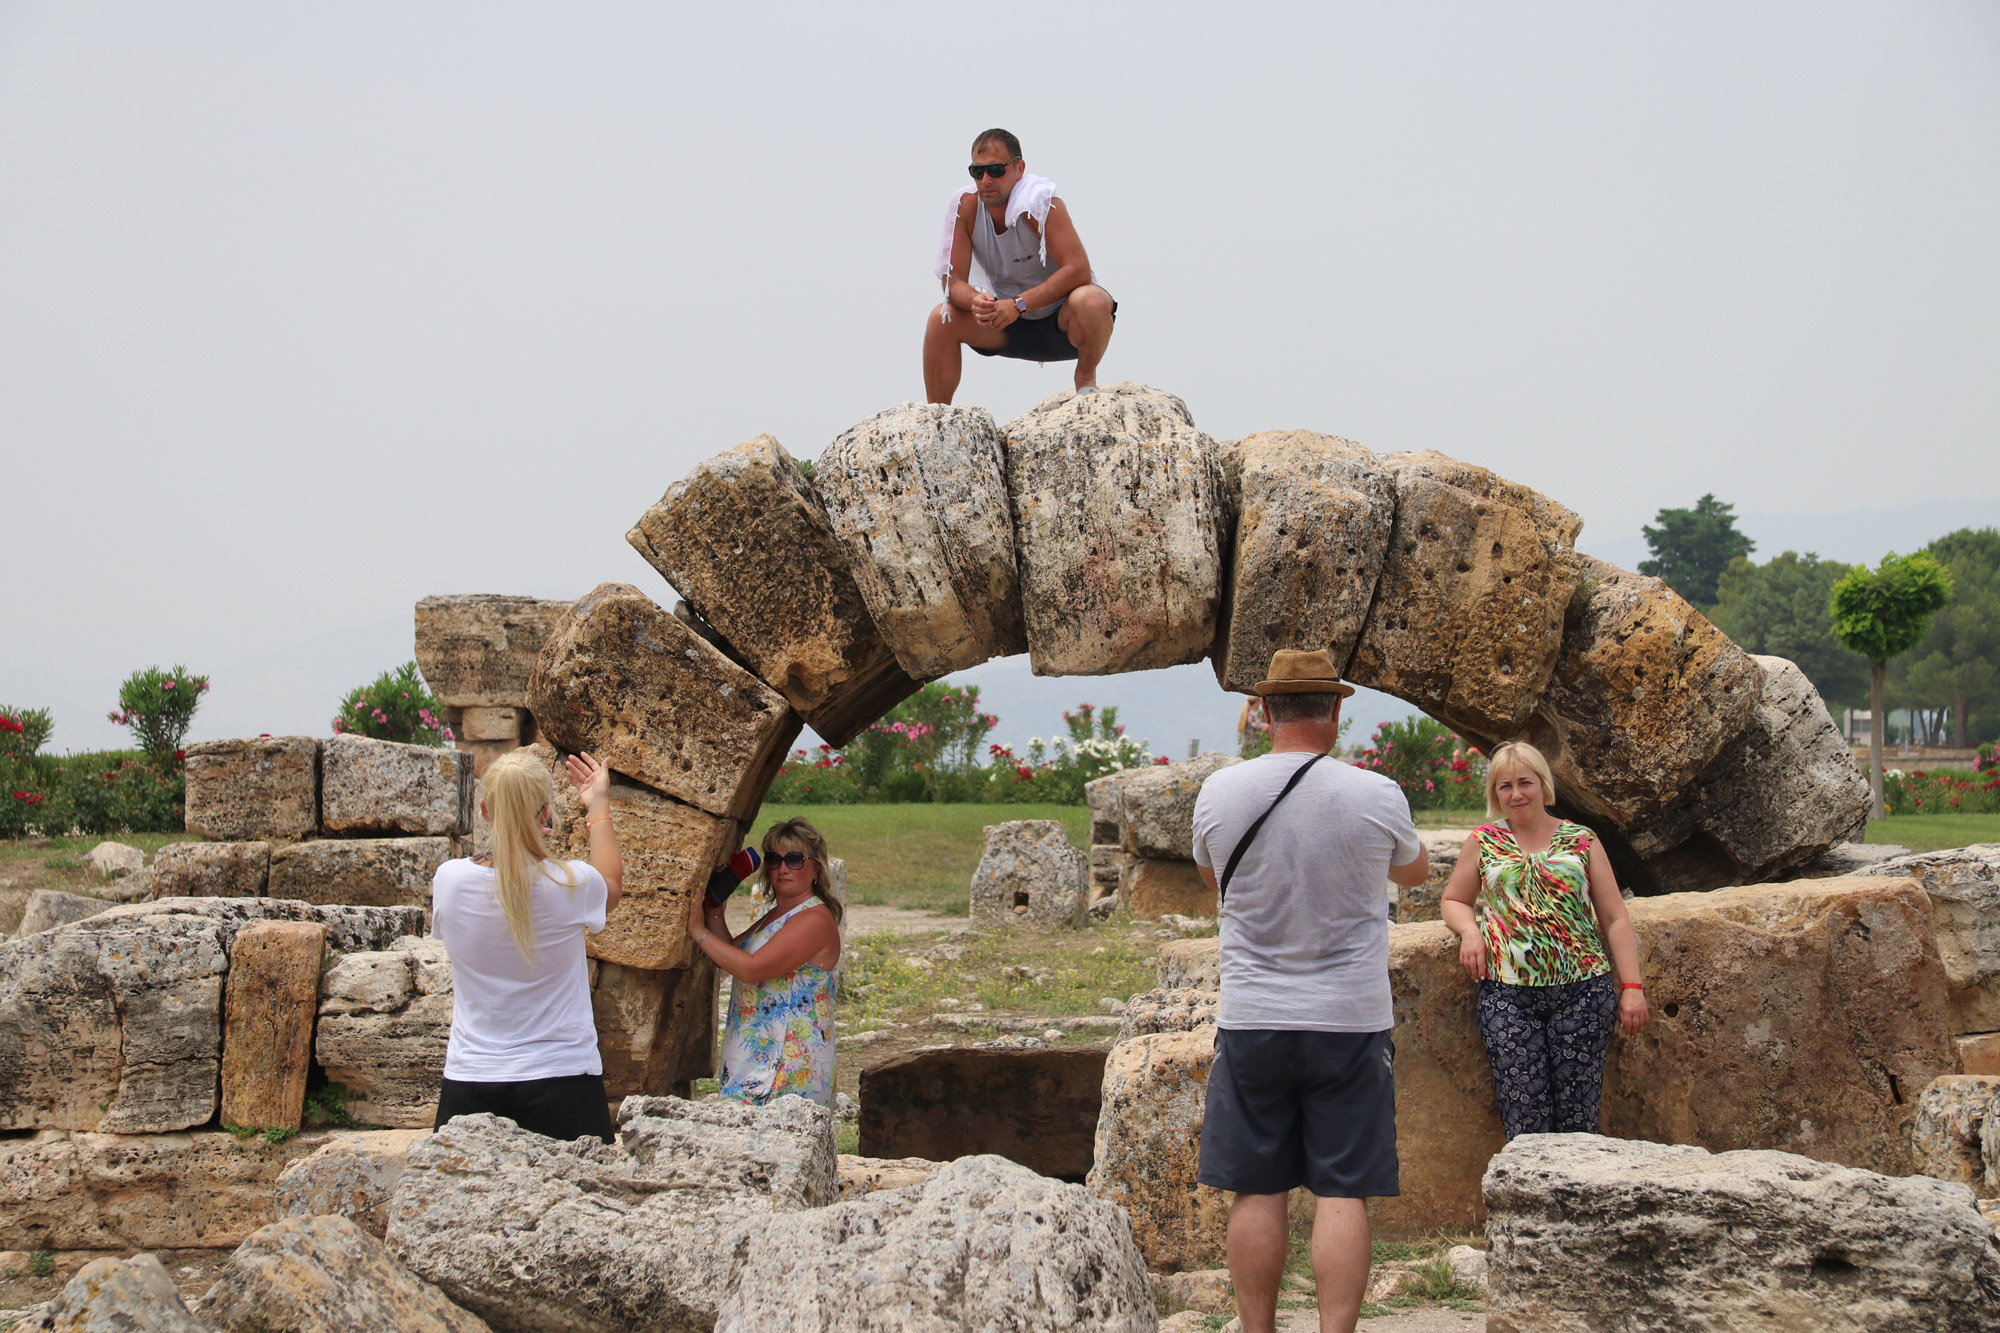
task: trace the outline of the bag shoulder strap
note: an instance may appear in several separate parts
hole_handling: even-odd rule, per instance
[[[1318,754],[1300,765],[1276,797],[1245,833],[1230,857],[1218,884],[1218,913],[1229,883],[1241,860],[1268,818],[1299,783],[1309,770],[1326,755]]]

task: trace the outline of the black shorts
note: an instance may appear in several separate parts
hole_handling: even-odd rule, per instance
[[[439,1129],[456,1116],[485,1112],[509,1118],[526,1130],[564,1141],[594,1136],[609,1144],[615,1139],[604,1081],[600,1073],[509,1082],[470,1082],[444,1078],[434,1128]]]
[[[1018,319],[1006,329],[1008,343],[999,349],[974,348],[980,355],[1005,357],[1046,363],[1078,359],[1078,351],[1058,325],[1060,314],[1060,309],[1055,313],[1036,319]],[[1111,316],[1115,322],[1118,304],[1114,299]]]
[[[1399,1196],[1391,1032],[1357,1033],[1218,1029],[1200,1145],[1199,1182],[1219,1189],[1252,1194],[1281,1194],[1302,1184],[1319,1197],[1369,1198]]]

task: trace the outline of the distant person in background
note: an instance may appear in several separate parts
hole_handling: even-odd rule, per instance
[[[432,887],[432,933],[446,945],[453,971],[453,1009],[436,1128],[457,1116],[488,1112],[509,1118],[524,1128],[556,1139],[613,1138],[588,979],[584,935],[603,930],[607,912],[621,900],[622,862],[608,811],[609,772],[586,753],[567,758],[564,766],[585,810],[590,860],[565,862],[550,859],[545,845],[553,791],[553,776],[528,753],[517,751],[494,760],[483,777],[479,816],[492,825],[492,852],[482,858],[449,860],[437,870]]]
[[[840,923],[843,909],[827,887],[830,856],[824,838],[808,820],[796,818],[773,825],[762,840],[762,873],[775,905],[739,936],[729,934],[724,910],[699,893],[690,907],[689,932],[696,945],[735,981],[724,1028],[720,1096],[759,1105],[790,1092],[827,1105],[833,1097],[835,973],[841,955]]]
[[[971,346],[978,354],[1044,362],[1077,361],[1073,383],[1079,392],[1095,392],[1097,369],[1110,339],[1118,305],[1096,281],[1087,254],[1053,182],[1028,173],[1019,140],[1007,130],[986,129],[974,140],[969,168],[974,184],[960,188],[948,209],[935,270],[946,297],[927,319],[922,361],[928,402],[950,404],[962,377],[962,347]],[[976,262],[994,289],[989,293],[971,285],[972,263]]]
[[[1554,816],[1555,783],[1545,757],[1531,744],[1512,741],[1493,751],[1486,780],[1489,819],[1467,839],[1441,902],[1441,917],[1459,936],[1461,966],[1477,984],[1477,1017],[1493,1069],[1496,1096],[1507,1140],[1524,1133],[1598,1132],[1605,1060],[1614,1026],[1635,1037],[1649,1021],[1632,923],[1603,847],[1589,828]],[[1484,911],[1474,915],[1483,891]]]

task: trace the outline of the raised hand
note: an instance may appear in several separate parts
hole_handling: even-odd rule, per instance
[[[575,788],[588,816],[607,813],[610,770],[599,764],[587,751],[566,757],[565,764],[567,775]]]

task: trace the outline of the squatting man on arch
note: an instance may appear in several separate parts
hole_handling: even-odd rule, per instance
[[[1004,128],[984,130],[974,141],[968,169],[974,182],[957,190],[947,211],[935,269],[946,299],[929,313],[922,352],[927,401],[949,405],[960,382],[965,345],[981,354],[1044,362],[1076,360],[1074,382],[1078,392],[1095,392],[1098,366],[1112,334],[1118,304],[1096,280],[1085,249],[1053,181],[1028,173],[1019,140]],[[975,261],[994,289],[991,293],[973,286],[970,279]]]

